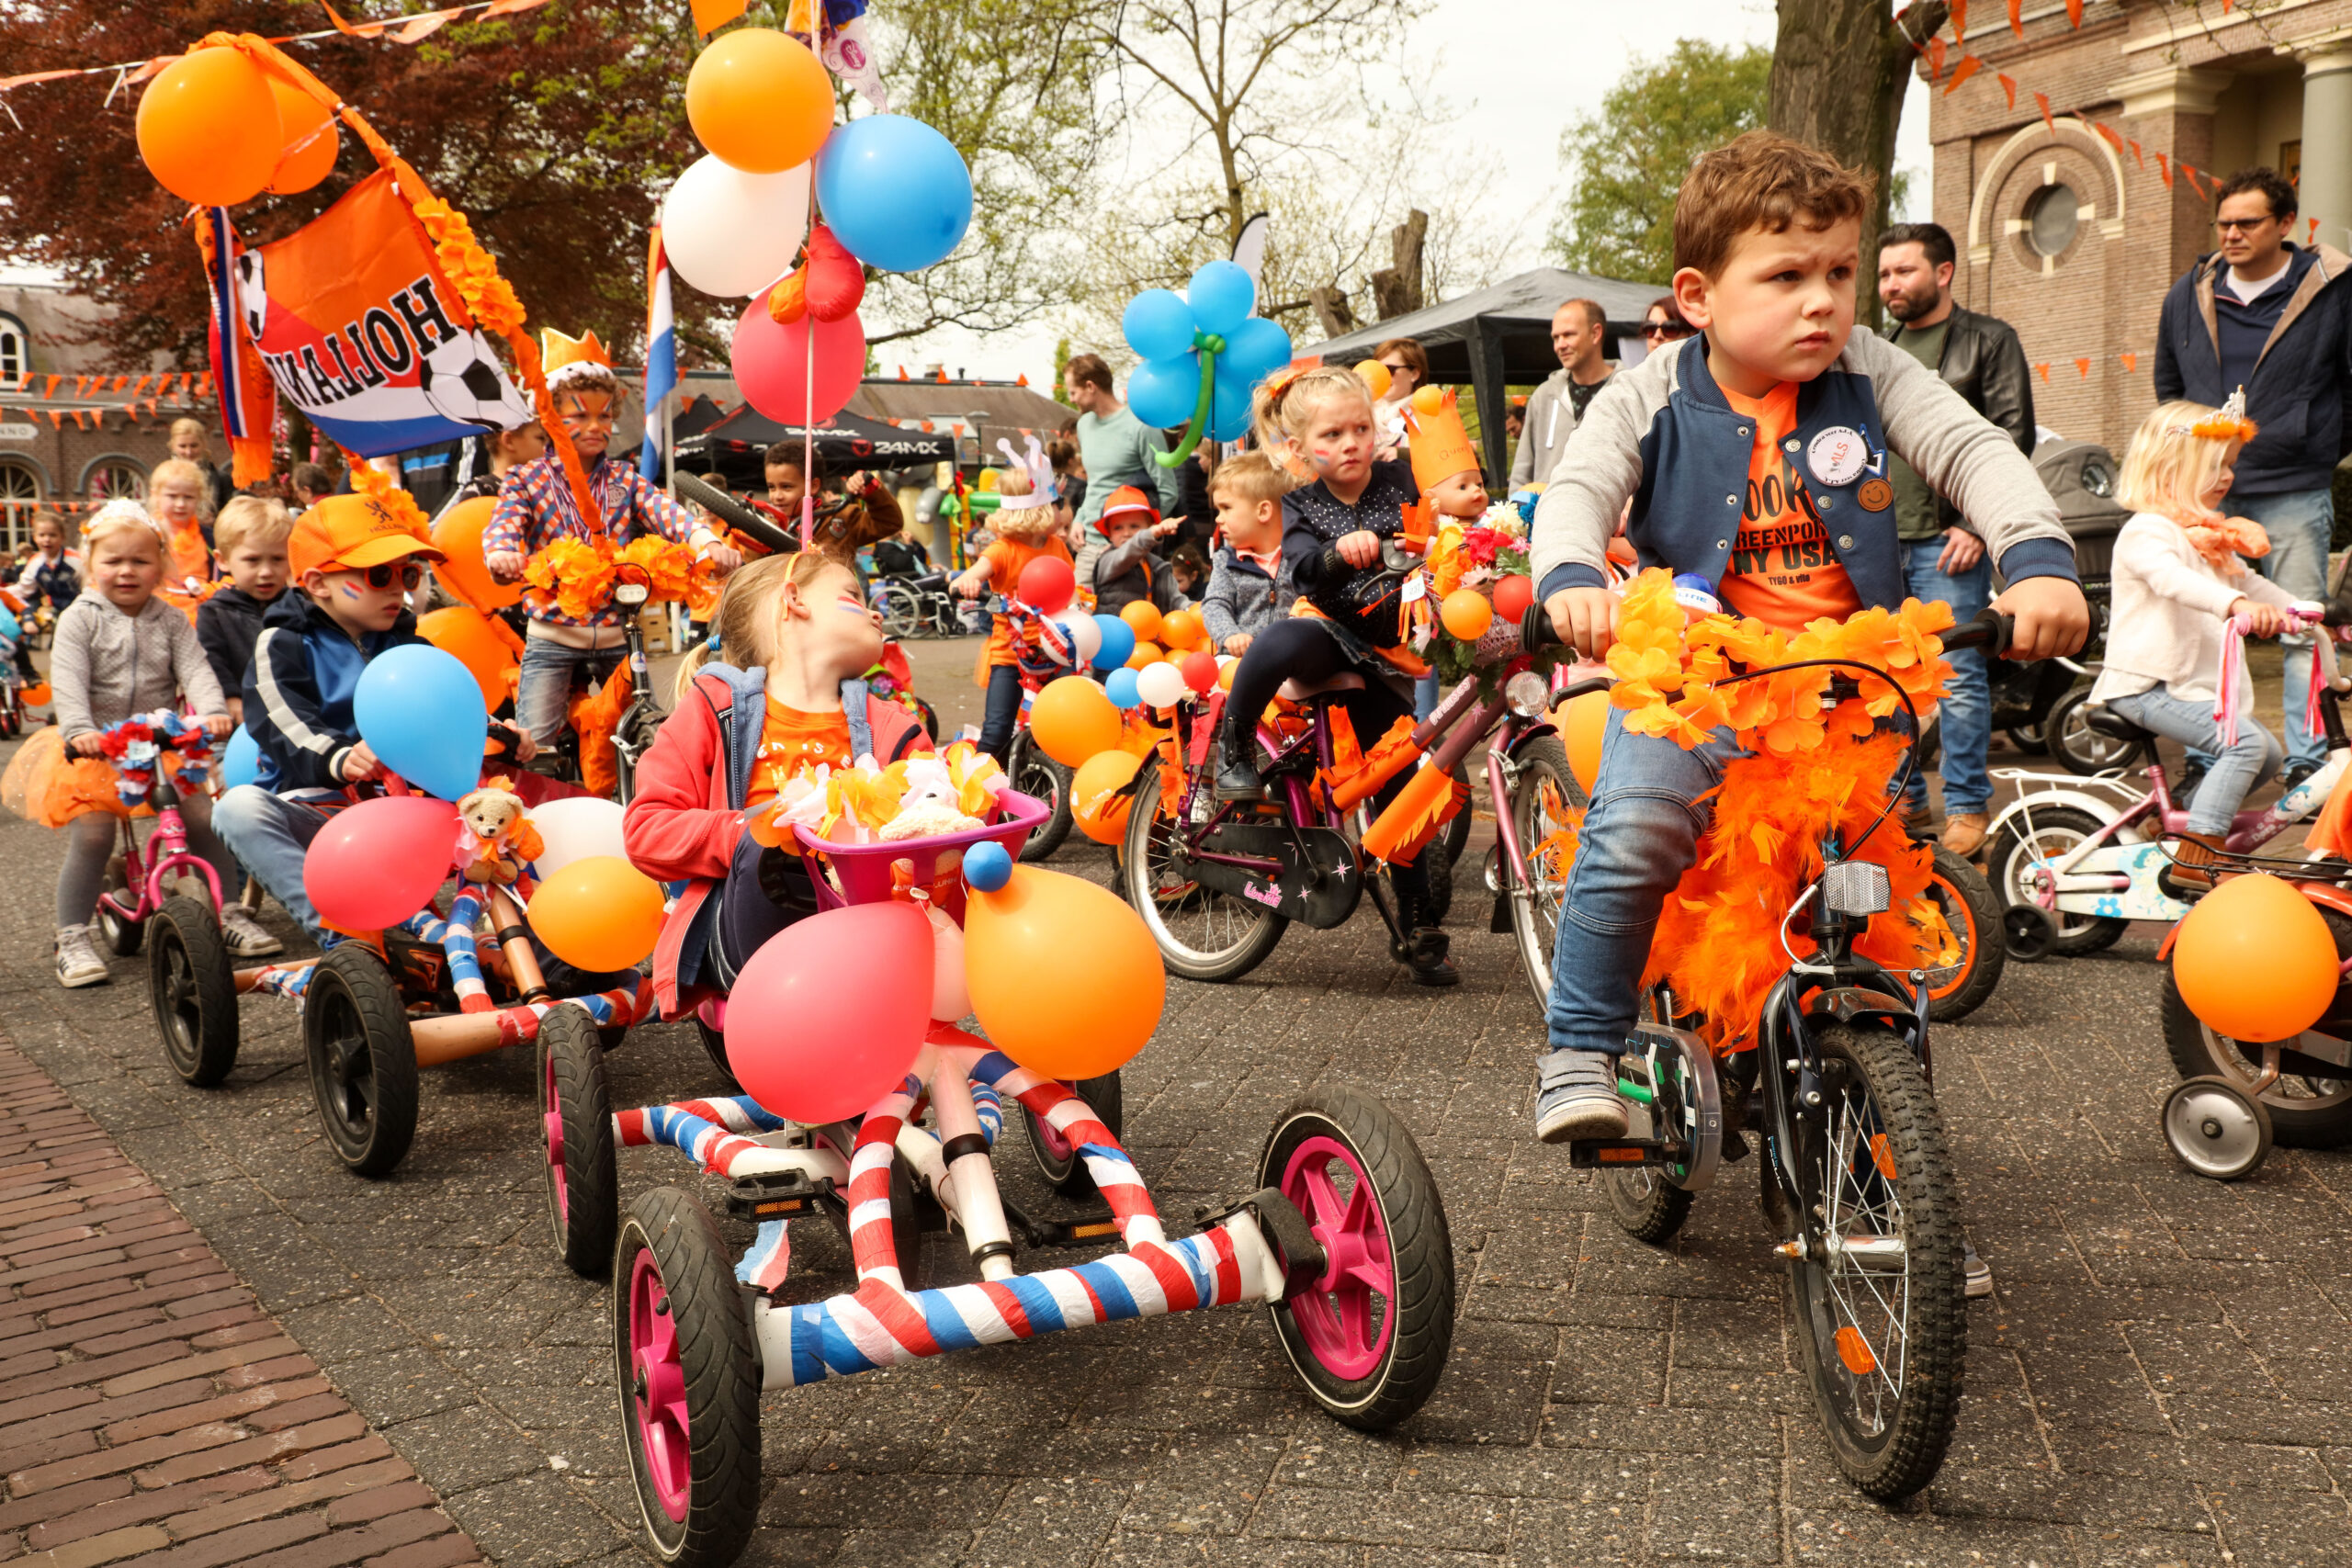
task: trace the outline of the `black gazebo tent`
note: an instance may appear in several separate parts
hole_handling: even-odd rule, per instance
[[[1481,415],[1483,455],[1493,482],[1509,470],[1503,421],[1488,412],[1503,408],[1508,384],[1539,382],[1560,366],[1549,337],[1551,317],[1569,299],[1591,299],[1604,309],[1611,355],[1618,358],[1621,341],[1636,333],[1650,303],[1666,291],[1658,287],[1544,267],[1525,273],[1473,293],[1303,349],[1330,363],[1351,364],[1372,355],[1378,343],[1399,337],[1414,337],[1429,355],[1434,381],[1473,386]]]
[[[953,435],[899,428],[843,411],[813,431],[820,463],[829,473],[841,474],[859,469],[895,470],[955,459],[956,445]],[[774,422],[745,403],[698,434],[677,442],[680,459],[705,466],[740,482],[759,483],[762,454],[774,442],[804,440],[803,429]]]

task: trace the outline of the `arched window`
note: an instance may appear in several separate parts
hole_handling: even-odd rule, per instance
[[[90,469],[85,479],[87,499],[94,504],[122,498],[144,500],[147,473],[134,461],[126,457],[103,458]]]
[[[29,538],[34,513],[42,499],[41,480],[37,470],[23,462],[0,459],[0,531],[5,531],[6,547],[12,552],[17,544]]]
[[[7,314],[0,314],[0,379],[15,380],[31,371],[29,335],[21,321]]]

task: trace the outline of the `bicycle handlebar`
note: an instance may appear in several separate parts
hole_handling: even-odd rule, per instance
[[[673,474],[680,493],[775,553],[790,553],[799,548],[797,540],[753,509],[696,476],[681,470]]]

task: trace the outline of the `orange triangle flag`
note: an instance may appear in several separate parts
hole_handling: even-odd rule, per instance
[[[2090,358],[2086,356],[2078,356],[2074,360],[2081,378],[2087,378],[2092,362]]]
[[[2135,352],[2122,352],[2119,356],[2127,372],[2135,372],[2137,356]]]
[[[1996,73],[1996,80],[2002,87],[2006,95],[2008,108],[2014,109],[2016,104],[2017,89],[2018,85],[2014,79],[2007,74]]]
[[[690,0],[696,31],[707,35],[743,15],[747,7],[746,0]]]
[[[2159,150],[2154,153],[2163,183],[2169,188],[2173,183],[2173,174],[2165,153]]]
[[[1950,18],[1954,39],[1964,45],[1966,30],[1967,10],[1967,0],[1950,0]]]
[[[2049,382],[2050,365],[2046,362],[2039,362],[2034,364],[2032,367],[2036,373],[2040,375],[2046,384]]]
[[[1017,377],[1017,385],[1023,388],[1030,386],[1024,372]]]
[[[2032,95],[2037,104],[2048,132],[2054,137],[2055,130],[2048,97],[2045,94],[2038,91]]]
[[[1983,62],[1973,55],[1967,55],[1962,60],[1954,72],[1951,81],[1944,89],[1947,96],[1957,89],[1981,68]]]
[[[2015,35],[2021,38],[2024,32],[2021,12],[2022,0],[2008,0],[2007,13],[2010,28]]]
[[[2083,7],[2083,0],[2066,0],[2066,6],[2071,27],[2078,29],[2081,25]]]
[[[44,398],[54,397],[63,378],[62,375],[51,374],[46,377],[46,387],[42,394]]]
[[[2144,169],[2145,162],[2141,144],[2134,140],[2127,143],[2135,159],[2135,163],[2140,168]]]
[[[1930,39],[1928,48],[1928,55],[1930,67],[1931,81],[1941,79],[1948,46],[1940,37]]]

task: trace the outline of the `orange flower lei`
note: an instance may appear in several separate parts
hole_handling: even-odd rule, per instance
[[[422,540],[430,541],[431,523],[410,492],[391,476],[371,466],[368,461],[345,449],[341,451],[355,492],[365,496],[386,510],[406,531]]]
[[[608,604],[619,564],[641,569],[649,578],[649,603],[680,600],[698,608],[716,599],[717,581],[708,563],[699,560],[691,547],[654,536],[641,536],[617,550],[606,540],[590,540],[568,536],[557,540],[531,558],[525,570],[525,581],[544,602],[551,598],[561,614],[582,619]]]
[[[499,274],[495,262],[479,243],[465,215],[437,197],[424,195],[412,202],[412,210],[432,239],[444,273],[462,297],[478,324],[503,337],[521,330],[526,312],[511,285]]]

